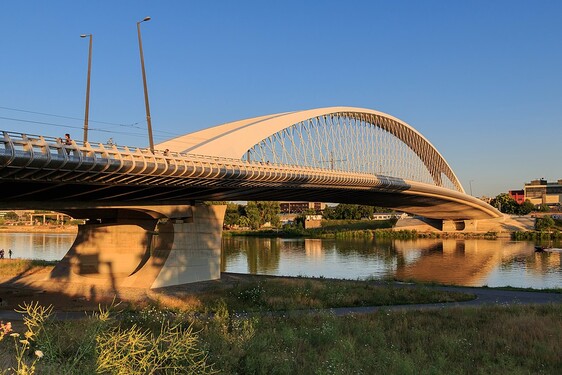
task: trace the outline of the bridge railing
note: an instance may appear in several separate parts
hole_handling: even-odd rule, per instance
[[[324,168],[290,165],[256,161],[250,162],[239,159],[156,150],[152,152],[149,148],[141,148],[75,141],[67,145],[60,138],[4,131],[0,131],[0,176],[17,178],[18,174],[35,178],[57,177],[66,180],[87,179],[93,182],[138,183],[149,180],[153,183],[168,183],[184,185],[195,183],[192,179],[220,180],[224,178],[237,180],[245,179],[257,182],[298,182],[350,185],[366,183],[381,186],[400,183],[401,179],[397,179],[387,176],[345,172]]]

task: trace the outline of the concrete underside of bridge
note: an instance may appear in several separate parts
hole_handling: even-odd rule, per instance
[[[185,205],[173,206],[101,207],[68,211],[75,217],[88,218],[86,224],[80,226],[75,242],[62,260],[55,267],[49,277],[54,280],[91,285],[111,286],[116,290],[120,287],[157,288],[220,278],[221,240],[223,222],[226,206]]]

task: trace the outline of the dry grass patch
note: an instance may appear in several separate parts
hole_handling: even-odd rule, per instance
[[[0,273],[1,277],[16,277],[26,276],[39,273],[46,273],[51,271],[56,263],[54,262],[39,260],[17,259],[0,259]]]
[[[404,304],[433,303],[472,300],[474,295],[453,292],[447,292],[436,290],[422,286],[403,287],[392,284],[379,284],[362,281],[355,281],[320,279],[283,278],[265,278],[235,282],[230,288],[218,287],[205,290],[192,295],[208,310],[213,308],[218,300],[224,300],[229,309],[236,311],[267,311],[315,309],[345,307],[374,306]],[[198,306],[192,303],[193,309],[198,310]]]

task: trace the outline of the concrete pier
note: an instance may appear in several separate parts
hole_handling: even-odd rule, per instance
[[[76,283],[111,286],[116,289],[120,287],[155,288],[220,278],[221,240],[225,206],[189,205],[175,206],[102,207],[76,211],[73,217],[88,218],[86,224],[80,226],[74,243],[66,255],[50,274],[50,279]]]

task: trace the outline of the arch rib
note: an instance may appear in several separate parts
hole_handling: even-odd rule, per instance
[[[352,127],[364,123],[368,123],[385,131],[398,139],[417,155],[431,176],[435,185],[443,187],[442,175],[445,175],[457,191],[464,192],[462,185],[447,162],[435,147],[420,133],[405,122],[385,113],[363,108],[347,107],[329,107],[300,111],[282,113],[252,118],[233,122],[206,129],[169,140],[157,145],[159,149],[168,149],[172,151],[241,159],[254,147],[270,137],[274,137],[277,133],[288,132],[293,134],[292,140],[296,131],[303,145],[308,145],[301,129],[306,128],[309,135],[314,133],[318,134],[320,127],[330,122],[340,122],[345,118],[349,119],[345,125]],[[334,165],[335,160],[344,160],[342,153],[349,152],[347,157],[360,158],[360,155],[349,155],[352,150],[342,150],[340,141],[339,155],[331,155],[331,160],[322,160]],[[289,144],[283,143],[282,148],[291,148],[294,156],[300,153],[300,158],[307,158],[308,153],[301,150],[293,143]],[[321,138],[316,140],[320,149],[329,148],[327,140]],[[397,157],[398,162],[391,167],[398,168],[407,162]],[[273,161],[294,164],[289,161]],[[399,152],[395,146],[394,153]]]

